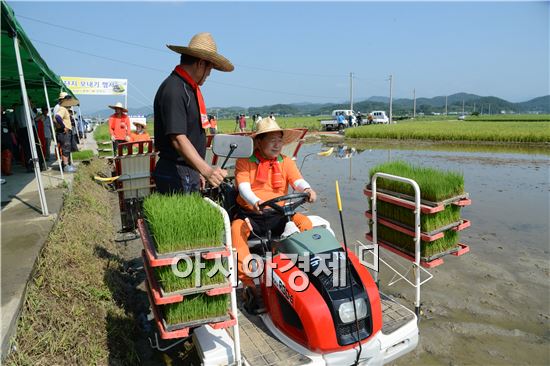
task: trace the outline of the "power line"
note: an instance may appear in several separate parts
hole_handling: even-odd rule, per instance
[[[48,42],[35,39],[30,39],[34,42],[37,42],[49,45],[49,46],[56,47],[69,51],[103,59],[110,61],[132,66],[146,69],[163,73],[167,73],[167,71],[143,65],[133,63],[108,57],[102,56],[79,50],[77,50]],[[276,94],[281,94],[295,96],[308,97],[328,99],[335,99],[340,98],[335,96],[322,96],[310,95],[286,92],[282,91],[270,90],[240,85],[233,84],[214,81],[209,81],[209,84],[217,84],[227,86],[264,92]]]
[[[161,49],[119,39],[81,30],[52,23],[26,16],[18,15],[18,17],[50,26],[59,28],[106,40],[140,48],[142,48],[168,54],[173,54],[172,51]],[[279,70],[275,70],[261,67],[240,64],[236,64],[236,66],[246,68],[262,71],[299,76],[318,77],[341,78],[347,77],[347,75],[323,74],[303,73]]]
[[[21,15],[19,15],[16,17],[33,21],[55,27],[95,37],[132,46],[137,47],[143,48],[159,52],[170,54],[173,52],[166,50],[164,50],[132,42],[130,42],[118,39],[97,34],[80,30],[78,29],[68,27],[60,25],[29,17]]]

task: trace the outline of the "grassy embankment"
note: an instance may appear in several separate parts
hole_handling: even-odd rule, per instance
[[[127,286],[119,275],[123,264],[113,240],[115,230],[109,193],[93,181],[93,175],[106,170],[106,163],[94,159],[89,166],[81,165],[74,178],[72,190],[66,194],[62,211],[47,240],[37,261],[34,273],[28,285],[26,298],[18,324],[17,335],[14,341],[16,350],[7,357],[6,364],[15,365],[83,365],[106,364],[133,365],[139,362],[134,346],[137,330],[135,320],[125,312],[120,300],[124,293],[123,287]]]
[[[345,130],[345,136],[351,138],[373,138],[407,140],[405,139],[421,140],[444,141],[503,142],[528,143],[545,143],[550,142],[550,117],[546,119],[542,119],[538,122],[517,120],[500,122],[490,121],[403,121],[390,125],[371,125]]]

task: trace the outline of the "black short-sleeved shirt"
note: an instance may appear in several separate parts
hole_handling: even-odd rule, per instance
[[[172,74],[166,78],[157,91],[154,102],[154,125],[155,145],[159,153],[160,158],[170,160],[182,165],[189,165],[185,160],[174,148],[171,143],[169,135],[176,135],[181,134],[186,135],[201,157],[204,159],[206,151],[206,135],[201,122],[199,109],[195,93],[190,85],[182,78],[173,71]]]

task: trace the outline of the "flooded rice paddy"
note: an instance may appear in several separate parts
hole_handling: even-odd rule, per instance
[[[319,201],[309,208],[311,213],[322,216],[330,221],[339,239],[342,238],[335,198],[335,181],[338,179],[343,203],[347,243],[365,242],[367,223],[364,213],[368,206],[367,197],[362,193],[371,167],[389,160],[404,160],[414,164],[463,172],[465,181],[465,188],[472,200],[472,205],[462,209],[462,217],[471,220],[473,226],[461,232],[461,242],[470,245],[470,253],[460,257],[445,257],[443,265],[429,270],[435,277],[420,288],[423,314],[420,324],[420,344],[414,352],[396,361],[397,365],[425,364],[468,365],[546,365],[550,363],[550,294],[549,187],[550,147],[542,146],[532,148],[521,146],[438,145],[422,143],[345,143],[311,143],[303,146],[297,158],[298,167],[306,155],[334,147],[336,152],[331,157],[321,157],[314,154],[307,157],[302,170],[304,176],[318,193]],[[382,290],[400,299],[402,303],[413,309],[414,290],[402,281],[390,287],[386,286],[392,277],[391,270],[381,267]],[[410,268],[410,263],[381,249],[381,257],[404,270]]]

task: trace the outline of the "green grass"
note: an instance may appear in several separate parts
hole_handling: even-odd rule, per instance
[[[205,294],[198,294],[196,295],[190,295],[185,297],[184,301],[178,303],[165,305],[163,308],[165,318],[167,323],[173,325],[192,321],[219,317],[227,314],[229,303],[229,297],[227,294],[214,296],[208,296]]]
[[[437,169],[417,166],[414,166],[403,161],[391,161],[375,166],[370,170],[369,174],[370,180],[375,173],[380,172],[405,177],[415,180],[419,186],[422,199],[436,202],[459,195],[464,194],[464,179],[462,173],[447,171],[442,171]],[[381,188],[414,196],[414,191],[411,185],[405,183],[379,178],[377,180],[377,188]]]
[[[72,155],[73,160],[88,160],[94,157],[94,154],[92,150],[80,150],[82,151],[73,152]]]
[[[550,114],[538,114],[540,115],[532,114],[514,115],[508,114],[503,115],[486,115],[472,116],[470,115],[466,117],[466,121],[512,121],[510,122],[517,121],[543,121],[550,122]]]
[[[191,274],[184,278],[176,276],[172,270],[171,266],[154,267],[154,271],[155,277],[165,292],[172,292],[192,288],[197,284],[205,286],[224,283],[227,279],[221,271],[217,271],[213,277],[208,276],[208,272],[214,267],[216,261],[215,259],[207,260],[202,260],[205,266],[205,267],[201,269],[199,274],[200,278],[200,282],[196,281],[197,272],[194,263],[194,258],[192,258],[193,262]],[[183,259],[178,264],[178,271],[185,272],[187,268],[187,264]],[[222,263],[223,267],[227,270],[227,262],[225,259]]]
[[[486,122],[460,121],[406,121],[390,125],[369,125],[345,130],[345,137],[350,138],[374,138],[397,139],[401,140],[410,139],[442,141],[512,142],[523,143],[543,143],[550,142],[550,122]]]
[[[430,242],[421,241],[421,257],[430,257],[436,254],[441,253],[456,247],[459,241],[459,233],[453,230],[448,230],[444,232],[445,236],[437,240]],[[414,256],[415,246],[413,237],[394,230],[379,224],[378,227],[377,234],[379,239],[389,242],[402,249],[404,252]]]
[[[159,253],[165,253],[209,247],[221,246],[224,233],[224,224],[222,215],[217,209],[208,203],[198,194],[179,194],[169,195],[153,194],[144,199],[143,210],[154,240],[156,248]]]
[[[81,165],[74,177],[72,188],[65,196],[62,210],[44,245],[27,286],[26,295],[17,326],[17,335],[14,341],[15,350],[3,362],[9,365],[134,365],[139,363],[135,341],[139,336],[137,323],[132,313],[125,307],[133,300],[130,296],[135,287],[128,282],[120,247],[112,240],[116,232],[113,222],[113,203],[111,194],[93,181],[92,177],[99,173],[107,174],[110,170],[104,160],[94,160],[87,166]]]
[[[453,205],[447,205],[444,210],[433,214],[420,214],[421,228],[421,232],[430,232],[460,220],[460,207]],[[383,201],[377,200],[377,211],[378,215],[391,219],[409,227],[414,228],[415,220],[415,216],[412,210],[389,203]]]

